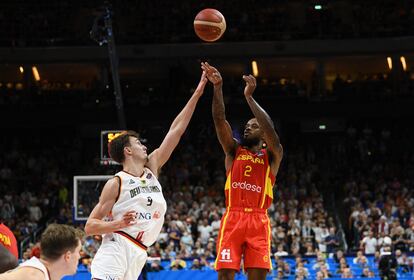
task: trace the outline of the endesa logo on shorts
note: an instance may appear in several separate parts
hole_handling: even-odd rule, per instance
[[[245,181],[243,182],[233,182],[232,184],[232,188],[236,189],[238,188],[244,190],[256,192],[260,193],[262,188],[262,187],[255,185],[253,185]]]

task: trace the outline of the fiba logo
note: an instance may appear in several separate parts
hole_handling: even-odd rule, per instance
[[[231,262],[231,260],[230,249],[223,249],[220,254],[221,254],[221,260],[219,261],[226,262]]]

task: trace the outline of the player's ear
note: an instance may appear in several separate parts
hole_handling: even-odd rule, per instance
[[[64,260],[67,262],[70,260],[72,252],[70,251],[66,251],[66,253],[64,255]]]
[[[126,154],[131,154],[132,152],[131,148],[129,146],[125,146],[124,148],[124,152],[128,153]]]

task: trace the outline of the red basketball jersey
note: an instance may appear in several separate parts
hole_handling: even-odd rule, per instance
[[[230,208],[234,207],[257,208],[267,209],[271,205],[273,198],[273,187],[275,183],[275,176],[271,173],[267,149],[263,149],[256,153],[253,153],[246,149],[240,146],[238,146],[234,160],[231,168],[228,172],[225,186],[226,206]]]
[[[12,231],[5,225],[1,223],[0,224],[0,243],[16,257],[17,260],[18,258],[18,253],[17,242],[15,237]]]

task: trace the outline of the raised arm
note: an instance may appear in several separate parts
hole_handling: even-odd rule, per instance
[[[270,156],[271,163],[271,167],[273,174],[277,173],[281,160],[283,156],[283,150],[279,137],[274,128],[273,122],[269,116],[263,108],[255,101],[253,97],[253,93],[256,87],[256,79],[251,75],[243,75],[243,79],[246,83],[244,94],[247,102],[253,114],[257,120],[260,126],[264,133],[264,139],[271,157]]]
[[[124,214],[122,220],[107,221],[103,221],[103,218],[107,216],[111,212],[112,208],[115,203],[118,196],[120,179],[117,177],[111,178],[113,179],[108,180],[103,189],[98,203],[94,208],[91,213],[86,223],[85,228],[85,233],[88,235],[97,235],[109,233],[119,230],[135,223],[135,219],[136,215],[135,211],[129,211]]]
[[[232,161],[237,147],[237,143],[233,136],[232,130],[230,125],[226,119],[225,110],[225,106],[223,96],[222,87],[223,81],[220,72],[215,68],[211,66],[207,63],[202,63],[202,68],[206,73],[208,80],[213,83],[214,88],[214,92],[212,104],[212,111],[213,119],[218,139],[221,145],[226,156],[226,168],[227,170]]]
[[[156,176],[158,176],[159,169],[165,164],[178,144],[181,137],[184,133],[190,121],[196,106],[199,99],[203,94],[207,79],[204,72],[203,72],[199,83],[195,91],[185,106],[182,110],[177,116],[172,123],[168,132],[160,146],[149,155],[147,165]]]

